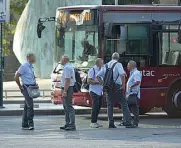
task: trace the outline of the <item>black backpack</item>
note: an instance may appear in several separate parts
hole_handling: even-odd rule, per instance
[[[89,90],[89,86],[90,84],[88,82],[88,74],[85,79],[85,81],[82,86],[84,89]],[[94,74],[94,78],[95,76],[95,69],[93,67]]]
[[[116,65],[118,62],[117,62],[113,64],[111,68],[108,67],[108,64],[104,65],[106,66],[106,70],[104,78],[104,86],[103,84],[104,91],[109,91],[114,89],[114,85],[116,81],[114,81],[113,76],[113,70]],[[118,76],[117,79],[119,76],[118,74]]]
[[[76,93],[80,91],[81,89],[82,82],[79,71],[78,69],[74,68],[75,78],[76,81],[74,85],[74,93]]]

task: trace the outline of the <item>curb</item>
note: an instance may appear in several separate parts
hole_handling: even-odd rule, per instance
[[[64,110],[62,109],[41,109],[36,107],[36,104],[35,106],[35,115],[47,116],[50,115],[64,115]],[[17,110],[13,110],[9,109],[10,110],[4,109],[0,109],[0,116],[21,116],[23,111],[23,108],[18,108]],[[82,115],[91,114],[91,108],[86,108],[88,109],[83,108],[85,109],[76,109],[75,111],[76,115]],[[100,112],[100,114],[107,114],[107,110],[106,108],[102,108]],[[116,114],[120,114],[122,113],[120,109],[116,108],[114,110],[115,115]],[[156,108],[152,110],[151,113],[160,112],[164,112],[161,110]]]
[[[13,100],[4,100],[3,103],[4,105],[13,104],[24,104],[24,100],[19,100],[21,99],[17,100],[19,99],[15,99]],[[34,100],[34,103],[52,103],[51,100],[52,99],[40,99],[38,100]]]

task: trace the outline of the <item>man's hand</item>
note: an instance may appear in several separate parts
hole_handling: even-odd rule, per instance
[[[124,85],[122,85],[122,88],[124,95],[126,91],[126,86]]]
[[[67,97],[67,92],[63,92],[62,97]]]
[[[20,90],[24,90],[23,86],[20,85],[19,88]]]

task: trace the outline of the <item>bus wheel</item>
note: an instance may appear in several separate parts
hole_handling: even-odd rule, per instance
[[[167,100],[165,108],[165,110],[169,117],[176,118],[180,118],[181,116],[181,80],[178,80],[169,88],[167,96]]]
[[[147,113],[151,110],[151,108],[141,107],[139,109],[139,114],[142,115],[146,114]]]

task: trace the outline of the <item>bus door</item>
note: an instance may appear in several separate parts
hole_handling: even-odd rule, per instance
[[[174,79],[179,78],[181,75],[181,68],[180,70],[181,62],[181,45],[179,42],[178,31],[179,33],[180,28],[180,24],[172,23],[170,22],[164,23],[163,22],[159,24],[161,25],[156,25],[158,26],[156,31],[154,32],[157,32],[159,44],[157,53],[158,57],[158,85],[161,87],[167,87],[172,83]]]

